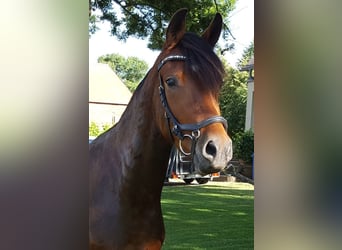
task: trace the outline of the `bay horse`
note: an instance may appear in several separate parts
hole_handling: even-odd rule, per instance
[[[232,144],[227,132],[227,122],[220,114],[218,98],[224,72],[222,64],[213,49],[220,35],[222,27],[222,17],[218,13],[201,36],[186,31],[185,22],[187,9],[180,9],[173,16],[167,28],[165,41],[162,50],[155,63],[137,88],[119,122],[109,130],[98,137],[90,144],[89,203],[89,249],[150,249],[148,250],[161,249],[165,236],[165,232],[160,200],[171,148],[174,144],[184,154],[191,156],[194,171],[202,175],[217,172],[223,169],[232,157]]]

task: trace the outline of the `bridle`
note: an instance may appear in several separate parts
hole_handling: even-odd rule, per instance
[[[165,110],[165,116],[168,121],[168,124],[171,137],[172,138],[172,134],[179,138],[179,148],[181,152],[184,156],[190,157],[190,161],[192,162],[196,144],[201,134],[200,129],[214,123],[222,123],[226,131],[228,126],[227,124],[227,120],[221,116],[213,116],[207,119],[201,121],[197,123],[185,124],[181,124],[174,115],[169,107],[165,92],[164,83],[160,71],[163,66],[166,62],[173,61],[186,61],[187,57],[180,55],[171,55],[161,60],[158,66],[159,79],[160,81],[159,88],[159,92],[162,104]],[[191,152],[185,152],[182,147],[182,142],[185,138],[189,138],[192,141]],[[190,131],[190,134],[182,133],[185,131]],[[174,126],[171,129],[170,120]]]

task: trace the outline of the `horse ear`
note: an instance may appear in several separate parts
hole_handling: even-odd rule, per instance
[[[185,18],[188,11],[186,8],[182,8],[177,11],[172,17],[166,32],[166,40],[163,46],[163,49],[171,49],[177,45],[184,35],[186,30],[186,27]]]
[[[214,47],[218,40],[221,33],[222,27],[222,18],[221,14],[217,13],[216,13],[215,17],[205,31],[203,32],[202,37],[204,39],[209,43],[211,47]]]

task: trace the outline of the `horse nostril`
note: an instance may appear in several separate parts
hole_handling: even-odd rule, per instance
[[[206,146],[206,150],[205,148],[207,154],[212,156],[215,157],[217,152],[216,146],[215,145],[213,141],[209,141]]]

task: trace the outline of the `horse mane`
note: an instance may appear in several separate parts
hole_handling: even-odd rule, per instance
[[[223,83],[223,79],[225,72],[222,63],[209,44],[202,38],[196,34],[190,32],[186,32],[181,40],[177,45],[177,48],[181,50],[182,55],[187,56],[187,62],[185,68],[186,75],[188,74],[198,82],[200,86],[199,87],[204,89],[213,91],[217,93],[221,87]]]
[[[221,61],[218,57],[214,52],[212,47],[202,38],[196,34],[191,32],[186,32],[181,40],[177,45],[177,47],[181,52],[181,54],[187,57],[187,62],[185,68],[185,73],[188,74],[198,82],[200,86],[199,87],[205,90],[210,90],[217,94],[223,83],[223,79],[225,72],[224,68]],[[135,92],[141,89],[147,77],[151,70],[151,68],[140,82],[135,91]]]

